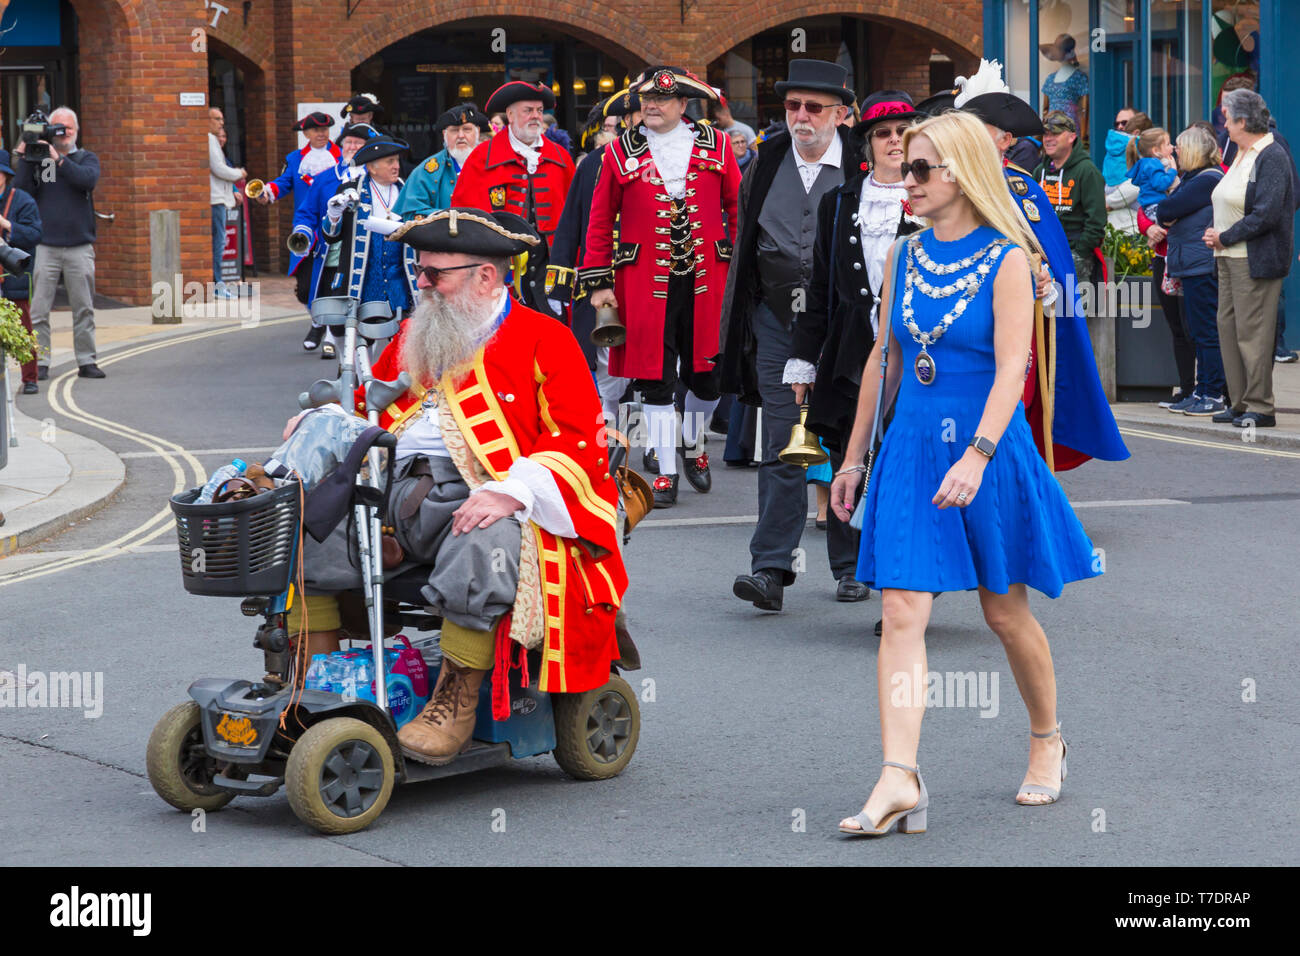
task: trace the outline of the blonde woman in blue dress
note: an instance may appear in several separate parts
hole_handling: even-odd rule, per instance
[[[1038,455],[1021,401],[1033,326],[1034,290],[1028,254],[1042,254],[1027,223],[1010,199],[998,155],[982,123],[970,114],[950,112],[908,129],[904,139],[906,185],[914,214],[930,219],[931,228],[899,240],[889,255],[883,301],[889,302],[889,336],[880,335],[863,374],[854,427],[831,491],[831,504],[843,521],[849,517],[861,486],[881,381],[881,347],[888,340],[884,395],[897,394],[894,416],[874,461],[866,494],[857,578],[882,592],[883,630],[876,662],[884,767],[861,813],[841,821],[840,831],[857,836],[926,830],[929,799],[917,762],[924,703],[907,695],[896,705],[894,676],[928,672],[924,639],[934,593],[978,589],[985,621],[1000,639],[1029,714],[1029,765],[1015,802],[1031,807],[1056,802],[1066,770],[1066,746],[1059,732],[1054,671],[1047,637],[1029,609],[1028,587],[1056,598],[1065,583],[1095,576],[1094,551],[1059,484]]]

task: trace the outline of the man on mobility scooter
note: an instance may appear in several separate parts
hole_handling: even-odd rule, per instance
[[[397,733],[403,755],[434,766],[451,762],[471,740],[480,685],[494,665],[508,671],[516,644],[540,652],[539,690],[575,694],[604,685],[619,654],[614,620],[628,580],[617,541],[617,484],[611,477],[601,404],[581,349],[567,327],[511,299],[505,284],[511,258],[540,242],[525,221],[511,214],[452,208],[410,221],[388,237],[419,249],[419,301],[372,371],[377,379],[392,379],[405,369],[415,384],[380,414],[380,424],[398,437],[388,519],[401,557],[389,541],[386,579],[420,567],[429,573],[420,593],[442,620],[441,646],[445,661],[428,705]],[[364,587],[348,522],[342,523],[320,544],[306,538],[302,556],[304,591],[287,616],[290,634],[306,631],[307,654],[337,651],[341,625],[337,595]],[[493,716],[503,720],[509,713],[508,681],[498,680]],[[360,389],[356,410],[366,412]]]

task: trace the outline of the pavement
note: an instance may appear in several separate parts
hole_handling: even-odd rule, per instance
[[[0,559],[63,531],[107,505],[125,482],[126,470],[121,458],[98,441],[54,424],[53,419],[37,419],[25,414],[19,366],[10,360],[6,402],[12,396],[13,427],[7,467],[0,469]],[[180,322],[163,324],[155,322],[153,306],[127,306],[97,298],[95,321],[99,363],[110,376],[115,358],[127,357],[135,347],[159,340],[240,324],[244,325],[306,312],[294,296],[294,280],[278,276],[247,282],[243,300],[188,304]],[[61,384],[61,377],[77,373],[72,343],[72,312],[55,308],[51,313],[52,336],[49,380],[40,383],[42,395]]]
[[[126,479],[122,459],[95,440],[23,414],[23,396],[17,396],[14,407],[14,431],[20,444],[9,449],[9,465],[0,472],[0,512],[7,520],[0,528],[0,559],[63,530],[107,504]],[[207,329],[293,315],[304,310],[295,298],[293,280],[277,276],[250,283],[257,291],[256,307],[245,297],[238,309],[228,303],[194,306],[179,324],[155,324],[151,306],[96,309],[96,334],[103,364],[111,364],[114,355],[126,355],[132,346]],[[1300,364],[1273,366],[1277,427],[1245,431],[1208,420],[1169,412],[1153,403],[1117,403],[1111,407],[1121,430],[1130,437],[1152,432],[1225,442],[1250,442],[1263,447],[1300,448]],[[64,373],[74,370],[71,311],[51,312],[53,336],[50,381],[41,384],[43,392]],[[17,366],[11,363],[9,378],[11,393],[21,388]]]

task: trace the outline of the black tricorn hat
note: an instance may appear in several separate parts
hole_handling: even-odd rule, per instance
[[[541,241],[540,235],[521,217],[509,212],[488,213],[477,208],[458,207],[437,211],[404,224],[389,236],[389,240],[403,242],[420,251],[460,253],[498,258],[512,257],[537,246]]]
[[[774,89],[778,96],[784,97],[789,90],[799,89],[826,93],[839,96],[844,105],[851,105],[856,99],[854,92],[848,85],[848,72],[844,67],[832,62],[813,59],[794,59],[789,62],[788,79],[774,84]]]
[[[946,111],[955,109],[955,99],[960,90],[956,88],[940,91],[922,100],[916,104],[916,109],[930,117],[935,117]]]
[[[640,96],[630,88],[618,92],[607,98],[601,106],[602,116],[613,116],[624,117],[641,109]]]
[[[445,112],[437,119],[433,131],[435,135],[439,134],[450,127],[474,123],[483,133],[490,129],[490,121],[488,116],[479,110],[476,104],[471,102],[466,102],[452,108]]]
[[[535,84],[520,80],[516,80],[505,83],[492,93],[484,108],[488,114],[503,112],[509,105],[521,101],[540,100],[546,110],[553,109],[555,105],[555,96],[551,88],[543,84]]]
[[[301,119],[294,125],[294,129],[300,131],[304,131],[316,128],[328,128],[332,127],[334,123],[334,119],[324,112],[315,111],[310,113]]]
[[[361,166],[367,163],[381,159],[385,157],[398,154],[409,149],[409,144],[388,134],[382,134],[372,138],[353,155],[352,166]]]
[[[861,107],[861,119],[853,127],[851,133],[854,137],[863,138],[873,126],[883,121],[895,121],[924,119],[927,115],[914,104],[910,95],[904,91],[887,89],[874,92],[865,99]]]
[[[378,99],[373,94],[361,93],[350,98],[341,111],[340,118],[346,120],[353,112],[368,113],[378,113],[384,111]]]
[[[341,142],[342,138],[353,137],[368,140],[379,136],[380,134],[371,124],[360,123],[345,125],[340,133],[338,138]]]
[[[718,95],[714,89],[688,70],[671,66],[656,66],[648,69],[643,74],[645,79],[632,84],[630,91],[640,96],[653,95],[693,99],[698,98],[713,101],[718,100]]]
[[[984,122],[1018,137],[1031,136],[1041,136],[1043,132],[1043,123],[1032,107],[1013,94],[1005,92],[989,92],[973,97],[962,106],[962,110],[974,114]]]

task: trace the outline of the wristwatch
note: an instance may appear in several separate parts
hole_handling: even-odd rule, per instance
[[[984,437],[976,435],[969,444],[974,448],[981,454],[990,459],[993,457],[996,449],[996,443]]]

